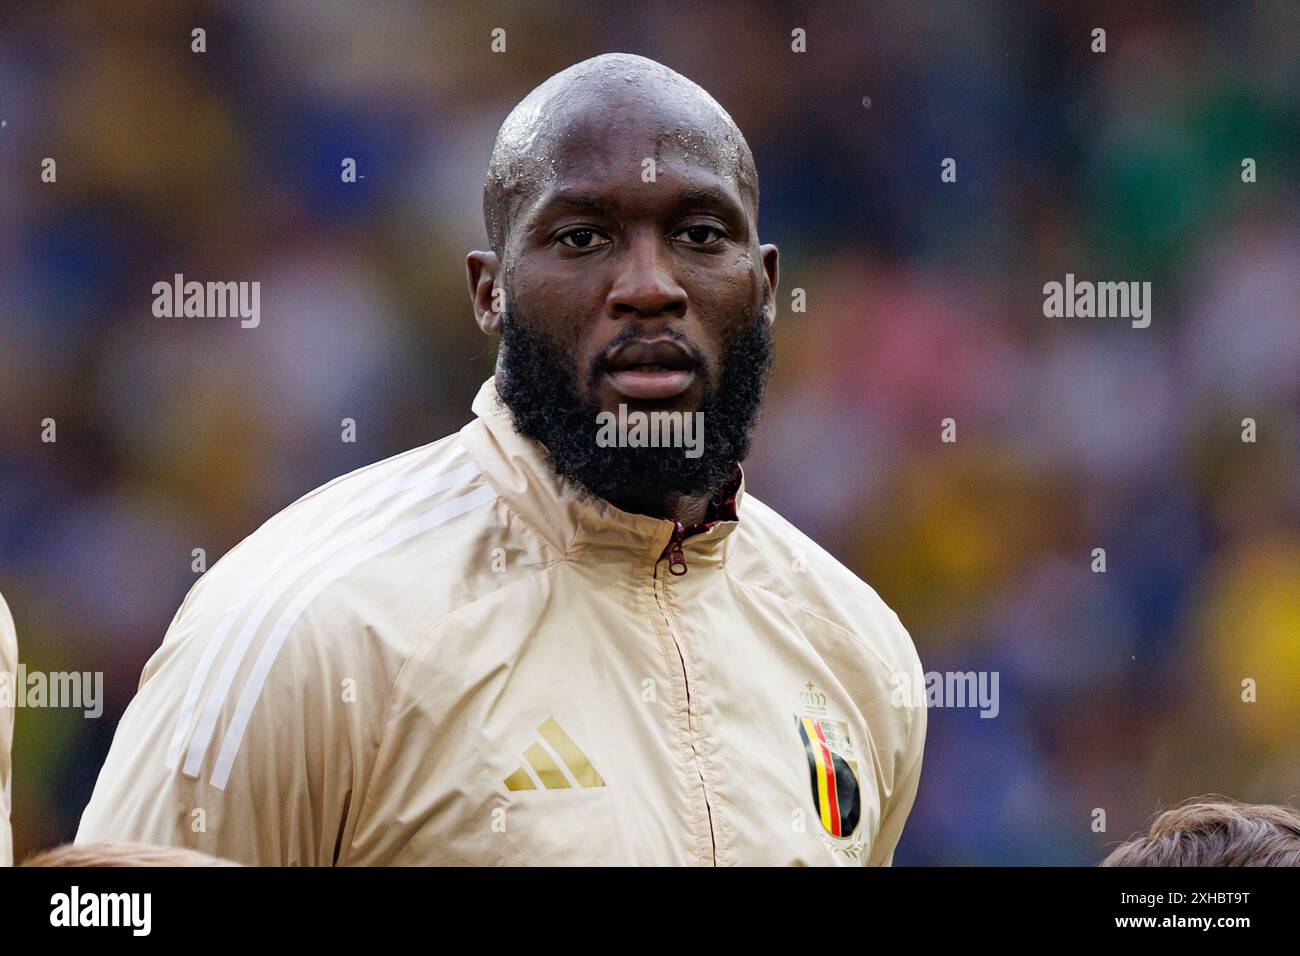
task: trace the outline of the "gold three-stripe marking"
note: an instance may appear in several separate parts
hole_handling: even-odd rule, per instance
[[[533,742],[524,752],[524,759],[544,789],[566,789],[572,787],[563,771],[552,756],[552,751],[561,760],[580,789],[605,787],[605,782],[579,747],[551,715],[537,728],[537,732],[550,750],[540,741]],[[504,784],[511,791],[538,789],[526,766],[520,766],[504,779]]]

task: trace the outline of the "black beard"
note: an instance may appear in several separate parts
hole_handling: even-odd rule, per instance
[[[767,321],[748,310],[743,327],[724,347],[718,386],[708,385],[712,378],[706,358],[673,329],[666,333],[690,351],[698,364],[696,375],[705,383],[699,411],[703,412],[703,451],[699,458],[687,458],[680,447],[601,447],[596,440],[600,406],[584,395],[594,395],[603,368],[599,358],[586,372],[586,390],[580,389],[572,351],[517,312],[504,314],[496,385],[499,396],[512,413],[517,433],[542,443],[554,473],[581,490],[631,511],[672,497],[714,495],[726,485],[749,452],[752,429],[757,422],[774,347]],[[641,334],[635,323],[627,325],[615,342]]]

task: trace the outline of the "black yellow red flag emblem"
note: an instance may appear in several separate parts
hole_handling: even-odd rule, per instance
[[[796,724],[802,740],[809,768],[813,799],[824,829],[834,837],[848,837],[854,832],[861,814],[860,792],[854,762],[844,755],[850,752],[846,725],[840,722],[804,715],[796,715]]]

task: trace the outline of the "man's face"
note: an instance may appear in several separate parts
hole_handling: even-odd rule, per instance
[[[569,351],[585,397],[611,412],[622,402],[630,408],[697,411],[705,388],[715,386],[724,344],[736,337],[745,318],[763,305],[764,277],[754,224],[735,184],[654,131],[638,136],[612,136],[607,126],[571,128],[556,152],[557,181],[521,208],[511,229],[506,257],[506,297],[512,312],[524,311]],[[654,182],[643,182],[644,160],[657,156]],[[715,381],[705,379],[700,360],[714,372]]]
[[[746,453],[770,357],[769,319],[776,278],[776,248],[759,246],[752,214],[732,177],[720,172],[696,138],[664,132],[662,123],[642,123],[617,115],[567,129],[553,156],[555,179],[518,209],[508,234],[500,283],[506,295],[499,389],[521,432],[546,444],[556,470],[605,498],[644,498],[667,492],[695,494],[714,490]],[[704,412],[704,461],[684,459],[680,448],[596,449],[597,412],[617,413],[621,404],[629,411]],[[647,157],[656,159],[652,183],[642,179]]]

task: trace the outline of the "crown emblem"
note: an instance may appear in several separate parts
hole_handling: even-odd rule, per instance
[[[814,683],[810,680],[803,691],[799,696],[802,703],[809,708],[814,710],[821,711],[825,710],[827,698],[825,694],[815,689]]]

